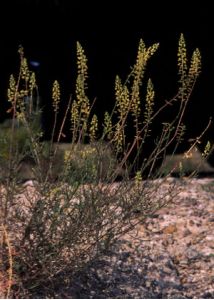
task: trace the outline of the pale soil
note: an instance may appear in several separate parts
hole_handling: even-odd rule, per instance
[[[78,275],[73,282],[70,287],[65,290],[59,288],[59,295],[68,298],[214,298],[214,179],[193,179],[181,182],[178,178],[176,184],[180,186],[181,191],[175,202],[168,207],[161,210],[151,218],[148,218],[145,224],[140,225],[132,233],[122,237],[111,251],[107,253],[100,259],[94,262],[83,272]]]
[[[162,184],[162,190],[168,189],[169,182],[173,182],[179,190],[179,194],[168,207],[162,209],[152,217],[147,219],[145,223],[140,225],[131,233],[121,237],[114,247],[98,259],[93,261],[85,270],[76,274],[75,278],[70,278],[68,273],[66,280],[62,279],[61,283],[55,290],[55,298],[210,298],[214,298],[214,179],[189,179],[185,180],[173,179]],[[32,191],[32,187],[28,186],[29,192]],[[43,298],[42,294],[37,297]]]

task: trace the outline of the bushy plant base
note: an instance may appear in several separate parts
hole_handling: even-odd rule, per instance
[[[161,185],[150,181],[139,183],[128,181],[108,184],[104,183],[96,184],[85,184],[73,186],[66,184],[52,184],[45,186],[38,184],[13,188],[13,194],[10,200],[13,204],[8,211],[7,222],[8,234],[10,241],[10,246],[13,253],[13,286],[15,290],[19,288],[29,294],[55,280],[58,274],[65,272],[75,273],[89,261],[106,249],[123,234],[130,231],[140,222],[144,222],[145,218],[153,213],[173,199],[178,192],[172,184],[166,194],[161,193]],[[2,186],[1,194],[7,196],[7,190]],[[158,193],[162,196],[157,198]]]

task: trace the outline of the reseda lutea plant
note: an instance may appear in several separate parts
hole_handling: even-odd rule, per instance
[[[123,234],[130,231],[141,222],[171,201],[178,193],[173,183],[169,184],[169,188],[166,193],[160,192],[161,186],[171,172],[166,174],[162,181],[148,180],[146,184],[141,180],[145,170],[149,179],[155,178],[155,162],[163,156],[168,146],[173,142],[179,143],[183,134],[183,116],[192,90],[199,75],[201,62],[199,50],[195,50],[189,63],[187,60],[185,40],[181,34],[178,50],[179,87],[175,97],[166,101],[162,107],[155,111],[155,92],[151,78],[146,83],[146,94],[142,95],[141,87],[144,83],[147,64],[158,48],[158,44],[147,47],[142,39],[139,44],[136,61],[126,81],[122,82],[120,77],[116,75],[115,86],[115,105],[111,112],[105,112],[102,121],[94,112],[94,103],[87,97],[87,85],[88,71],[86,55],[81,45],[77,42],[77,78],[74,98],[70,97],[61,123],[59,125],[59,114],[61,97],[60,86],[57,80],[53,82],[52,97],[53,101],[52,105],[54,117],[51,141],[42,141],[42,130],[38,121],[42,115],[36,103],[37,87],[34,73],[29,70],[23,49],[19,49],[21,66],[18,78],[11,76],[8,97],[12,114],[12,123],[5,136],[5,130],[1,128],[1,142],[0,167],[4,172],[6,179],[0,187],[0,222],[2,227],[0,250],[1,259],[0,273],[9,280],[4,285],[6,297],[56,297],[54,288],[60,278],[62,285],[63,274],[73,274],[96,256],[99,255]],[[175,103],[179,104],[176,118],[170,123],[162,123],[161,135],[154,138],[155,146],[141,165],[139,158],[143,155],[148,135],[152,136],[151,125],[160,113]],[[32,186],[20,185],[18,169],[25,160],[32,161],[31,170],[34,181]],[[71,141],[67,144],[60,143],[65,123],[69,118],[71,123]],[[134,133],[132,140],[126,138],[131,127]],[[129,160],[134,150],[136,154],[134,161]],[[130,173],[135,172],[134,180],[130,180]],[[120,175],[120,183],[115,181]],[[63,285],[69,284],[64,280]]]

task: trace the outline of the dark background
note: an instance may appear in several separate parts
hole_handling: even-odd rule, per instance
[[[23,44],[28,60],[40,61],[40,67],[36,69],[42,101],[45,113],[46,127],[50,126],[47,121],[51,119],[50,99],[51,95],[51,83],[56,79],[60,81],[62,93],[62,102],[65,107],[69,94],[74,93],[75,77],[76,40],[80,42],[84,48],[88,58],[89,70],[89,88],[88,92],[91,99],[97,97],[97,109],[99,113],[113,105],[115,75],[118,74],[125,79],[135,61],[139,39],[142,37],[147,46],[159,41],[161,47],[151,60],[147,70],[154,83],[156,91],[156,102],[160,103],[165,99],[169,99],[176,93],[177,67],[177,47],[180,34],[182,31],[186,40],[189,56],[196,47],[200,49],[202,56],[202,72],[190,101],[185,117],[185,122],[187,126],[188,137],[196,137],[207,124],[209,117],[214,116],[213,82],[214,66],[214,34],[211,1],[198,2],[194,1],[172,1],[168,3],[164,1],[118,1],[48,0],[7,0],[0,3],[0,36],[1,40],[0,53],[0,96],[1,104],[0,117],[2,121],[5,117],[4,113],[9,75],[18,71],[19,57],[17,53],[18,45]],[[213,125],[205,138],[213,139]]]

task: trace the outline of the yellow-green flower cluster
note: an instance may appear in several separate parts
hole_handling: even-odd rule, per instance
[[[187,68],[187,59],[186,48],[186,44],[183,33],[180,36],[178,48],[178,73],[180,76],[180,81],[183,82],[184,82],[186,78]]]
[[[205,158],[210,154],[211,150],[211,145],[210,141],[208,141],[202,154],[203,157]]]
[[[36,88],[36,79],[35,74],[33,71],[30,76],[29,87],[31,94],[32,94],[34,88]]]
[[[36,87],[36,82],[35,73],[30,71],[28,65],[27,60],[24,56],[24,50],[22,46],[20,46],[18,51],[20,56],[20,71],[17,79],[17,81],[13,75],[10,75],[9,83],[9,87],[7,91],[8,101],[12,103],[12,107],[7,111],[9,112],[13,111],[16,117],[20,119],[23,119],[22,112],[23,114],[26,109],[28,106],[28,111],[25,113],[32,114],[33,92]]]
[[[21,60],[21,70],[20,68],[21,72],[21,78],[25,80],[27,82],[29,81],[30,77],[30,72],[28,66],[27,60],[24,56]]]
[[[96,153],[96,149],[92,147],[88,148],[87,150],[87,148],[81,151],[80,152],[80,156],[82,159],[86,159],[90,157],[92,155]]]
[[[135,175],[135,185],[138,186],[139,186],[139,184],[142,180],[142,178],[141,171],[137,171]]]
[[[17,120],[21,121],[23,123],[26,121],[25,114],[23,111],[21,112],[16,112],[16,116]]]
[[[146,53],[147,59],[148,60],[153,54],[154,56],[154,54],[157,50],[159,47],[159,43],[156,43],[154,44],[148,48]]]
[[[129,102],[130,104],[129,97],[129,91],[126,85],[123,86],[119,77],[120,76],[116,76],[115,85],[115,92],[116,100],[117,110],[119,113],[121,119],[122,119],[126,116],[129,109]]]
[[[85,56],[84,50],[79,42],[77,42],[77,71],[78,73],[76,83],[76,95],[78,102],[79,106],[81,106],[82,102],[86,101],[86,98],[85,91],[87,87],[86,85],[86,81],[88,76],[87,71],[88,73],[87,61],[86,54]]]
[[[16,91],[16,82],[14,77],[13,74],[11,74],[9,80],[9,87],[7,92],[8,100],[9,102],[13,102],[15,97]]]
[[[146,103],[145,108],[144,119],[144,123],[148,124],[150,122],[153,111],[154,102],[154,98],[155,94],[153,84],[151,80],[152,79],[149,79],[147,85]]]
[[[81,120],[84,121],[88,118],[90,111],[90,105],[89,100],[86,96],[84,100],[81,104],[80,108]]]
[[[71,158],[71,150],[65,150],[64,155],[64,163],[67,164],[70,162]]]
[[[74,131],[78,123],[79,115],[78,105],[76,101],[74,100],[71,106],[71,130],[73,130]]]
[[[60,96],[60,86],[57,80],[55,80],[53,84],[52,91],[53,107],[55,112],[57,112],[59,108]]]
[[[183,139],[185,134],[186,128],[185,124],[181,123],[177,128],[177,130],[176,141],[180,143]],[[171,130],[168,128],[168,132],[169,132],[172,130],[174,129],[172,127]],[[169,126],[170,127],[170,123]]]
[[[105,137],[110,140],[112,138],[113,134],[112,122],[111,117],[108,112],[105,112],[104,117],[104,126],[103,133]]]
[[[141,39],[139,44],[137,58],[133,71],[133,74],[134,78],[132,87],[131,98],[132,111],[135,118],[135,120],[137,120],[140,114],[141,110],[140,103],[141,105],[140,94],[140,87],[142,84],[142,79],[143,79],[147,63],[150,58],[157,50],[159,46],[159,44],[158,43],[154,44],[147,49],[146,48],[145,44],[142,39]]]
[[[196,76],[196,77],[200,74],[201,68],[201,56],[200,52],[198,48],[196,48],[196,49],[193,53],[191,60],[189,71],[189,75],[192,76]]]
[[[122,152],[124,143],[124,131],[122,130],[121,125],[122,124],[118,123],[117,122],[114,134],[114,142],[116,147],[116,151],[118,152]]]
[[[191,92],[193,86],[196,79],[199,75],[201,70],[201,55],[199,49],[196,49],[193,53],[191,59],[189,69],[188,67],[188,63],[186,51],[186,45],[185,40],[183,35],[182,33],[179,40],[178,53],[178,73],[180,77],[179,81],[181,85],[179,91],[179,96],[183,101],[188,99],[188,96]]]
[[[97,135],[98,127],[98,119],[96,115],[94,114],[92,118],[89,130],[89,136],[91,141],[95,140]]]
[[[87,59],[83,48],[79,42],[77,42],[77,62],[78,74],[82,75],[86,80],[87,76],[87,69],[88,71],[87,63]]]
[[[77,131],[81,131],[85,134],[87,130],[87,124],[90,112],[90,105],[89,100],[85,92],[87,88],[86,81],[88,76],[87,73],[88,68],[87,65],[87,59],[84,50],[79,42],[77,42],[77,69],[76,90],[76,100],[73,102],[71,110],[71,116],[72,128],[75,132]]]

